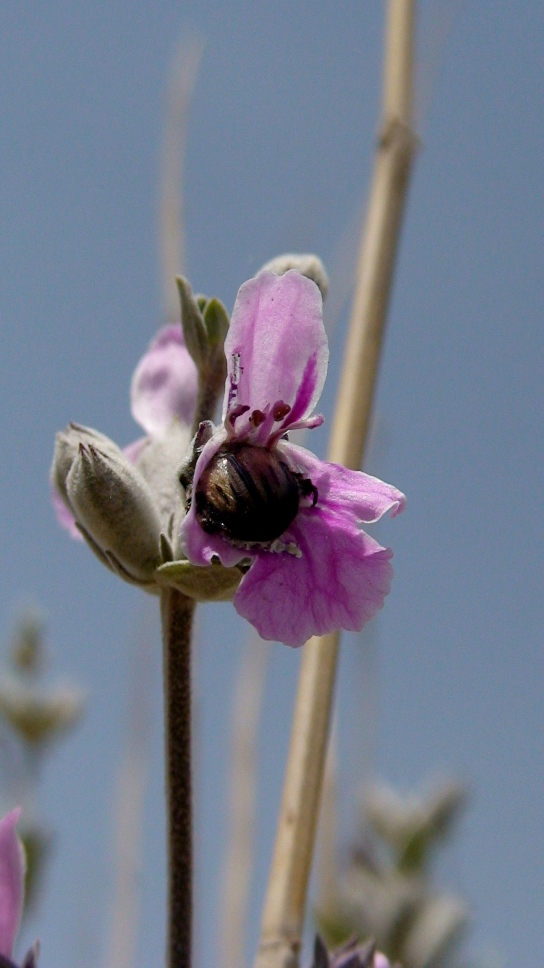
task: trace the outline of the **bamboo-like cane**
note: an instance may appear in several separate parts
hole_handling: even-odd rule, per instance
[[[337,844],[338,786],[337,763],[337,739],[334,722],[329,740],[322,784],[321,803],[317,836],[316,865],[316,909],[318,914],[327,918],[330,912],[334,911],[339,892],[339,878]]]
[[[140,634],[130,659],[129,677],[130,687],[125,728],[126,732],[125,747],[120,765],[116,801],[116,817],[114,837],[114,894],[109,929],[109,941],[107,955],[104,962],[105,968],[131,968],[136,961],[138,934],[141,906],[141,879],[143,844],[144,806],[150,753],[152,702],[149,685],[152,674],[153,644],[150,640],[152,631],[147,629]]]
[[[247,641],[236,686],[233,712],[231,766],[229,773],[229,812],[226,861],[222,879],[222,896],[219,951],[222,968],[244,968],[246,961],[246,926],[254,851],[255,818],[257,783],[257,757],[258,731],[261,715],[262,699],[270,648],[255,632]]]
[[[169,92],[164,143],[161,162],[160,221],[160,258],[165,316],[171,322],[179,320],[179,296],[175,280],[180,273],[186,273],[186,262],[183,199],[181,188],[187,138],[188,117],[192,94],[203,51],[203,45],[200,39],[194,37],[180,41],[170,72]]]
[[[412,127],[415,0],[389,0],[386,41],[383,112],[366,224],[363,234],[352,313],[329,450],[329,460],[355,469],[360,466],[368,434],[385,322],[410,173],[417,143]],[[270,876],[263,911],[260,944],[254,968],[297,968],[319,807],[339,646],[338,632],[311,639],[304,647],[281,807]]]

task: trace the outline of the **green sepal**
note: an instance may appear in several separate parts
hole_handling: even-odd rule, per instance
[[[208,301],[204,311],[204,322],[207,334],[209,346],[212,351],[218,348],[223,349],[224,342],[229,326],[229,317],[227,312],[220,300],[214,297]]]
[[[214,563],[208,566],[195,566],[185,559],[162,564],[155,572],[155,579],[158,585],[163,586],[173,587],[184,594],[198,601],[228,601],[232,599],[237,589],[243,575],[238,567],[226,567]]]
[[[176,279],[180,299],[182,328],[187,349],[199,371],[205,366],[209,353],[207,332],[203,317],[197,301],[194,296],[190,285],[187,280],[179,275]]]

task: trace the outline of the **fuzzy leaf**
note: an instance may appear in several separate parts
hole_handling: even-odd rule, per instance
[[[182,327],[186,346],[198,370],[202,369],[208,359],[208,339],[205,324],[198,303],[193,294],[190,284],[183,277],[179,276],[176,279],[180,299]]]
[[[216,298],[212,298],[207,303],[204,313],[204,322],[206,329],[209,345],[212,350],[217,348],[223,349],[224,342],[229,326],[229,317],[227,312],[220,300]]]

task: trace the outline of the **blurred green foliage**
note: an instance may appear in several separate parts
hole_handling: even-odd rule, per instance
[[[400,962],[404,968],[453,968],[456,964],[456,945],[468,923],[468,906],[459,896],[438,890],[434,884],[432,867],[438,847],[450,834],[466,800],[465,787],[459,783],[447,781],[425,797],[402,797],[387,787],[374,787],[367,793],[362,810],[362,832],[350,851],[347,862],[336,878],[337,887],[333,895],[327,897],[316,914],[318,928],[328,947],[335,947],[354,935],[363,938],[372,937],[392,962]]]
[[[44,622],[37,610],[28,608],[19,618],[9,647],[6,667],[0,670],[0,753],[4,755],[0,760],[3,795],[2,812],[11,806],[20,805],[23,809],[18,831],[25,848],[27,861],[25,907],[25,915],[36,901],[54,836],[40,818],[36,804],[43,761],[55,742],[69,732],[79,723],[84,712],[85,698],[83,690],[69,683],[51,684],[46,679],[48,656],[44,640]]]

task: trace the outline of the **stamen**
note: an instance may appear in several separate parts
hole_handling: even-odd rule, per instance
[[[233,407],[227,414],[225,422],[228,426],[227,425],[227,429],[234,431],[234,424],[237,418],[248,411],[250,409],[248,405],[242,405],[240,404]]]
[[[274,421],[278,422],[283,420],[287,416],[291,410],[290,406],[281,400],[275,403],[273,409],[273,413]]]
[[[250,423],[255,427],[260,427],[264,422],[267,416],[261,410],[255,409],[252,413],[249,419]]]

